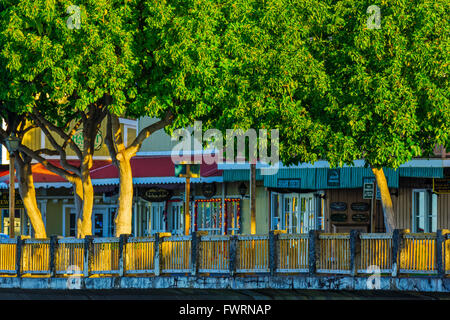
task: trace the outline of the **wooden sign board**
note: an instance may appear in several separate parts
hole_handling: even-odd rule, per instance
[[[433,178],[433,192],[437,194],[450,194],[450,178],[446,178],[442,179]]]
[[[301,179],[278,179],[277,182],[277,187],[280,188],[292,188],[299,189],[301,186]]]
[[[9,192],[4,192],[0,191],[0,209],[9,209]],[[23,201],[17,191],[15,194],[15,208],[18,209],[23,209],[24,207]]]
[[[175,164],[175,177],[187,177],[187,164]],[[190,173],[189,177],[193,178],[197,178],[200,177],[200,164],[190,164]]]

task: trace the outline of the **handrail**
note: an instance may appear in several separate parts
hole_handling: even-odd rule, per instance
[[[217,274],[279,273],[290,274],[311,273],[324,274],[369,274],[373,272],[373,266],[382,273],[403,274],[445,275],[450,273],[450,243],[449,234],[425,233],[340,233],[336,234],[317,232],[306,234],[273,233],[269,235],[205,235],[199,232],[196,236],[163,234],[150,237],[90,238],[83,239],[69,238],[23,239],[0,239],[0,274],[15,274],[22,276],[41,274],[68,276],[75,272],[84,276],[117,274],[121,276],[136,274],[158,275],[162,273]],[[311,249],[316,252],[311,256]],[[441,256],[442,262],[436,261]],[[313,256],[315,260],[309,260]]]

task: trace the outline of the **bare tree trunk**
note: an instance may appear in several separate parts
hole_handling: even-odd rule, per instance
[[[81,225],[80,236],[83,238],[88,235],[92,235],[92,215],[94,199],[94,191],[91,178],[90,177],[89,167],[82,165],[82,176],[83,176],[82,180],[83,200],[82,210],[81,215]]]
[[[131,224],[132,218],[132,210],[133,188],[132,173],[130,159],[122,153],[117,156],[118,162],[120,184],[118,209],[115,220],[116,229],[115,232],[115,236],[118,237],[122,234],[132,234],[132,228]]]
[[[378,187],[380,189],[382,206],[384,215],[384,222],[387,233],[392,233],[395,228],[395,220],[393,206],[392,201],[384,172],[382,168],[379,169],[375,168],[371,168],[375,176]]]
[[[83,188],[82,184],[81,179],[77,178],[75,178],[73,182],[74,200],[75,207],[76,213],[76,237],[78,238],[82,238],[82,219],[83,197]]]
[[[150,136],[154,132],[164,127],[173,121],[173,114],[167,111],[165,118],[141,130],[131,145],[126,148],[123,139],[123,134],[120,127],[119,118],[112,114],[108,114],[107,136],[106,134],[105,142],[108,148],[114,165],[118,168],[119,172],[120,185],[118,209],[115,220],[116,227],[115,234],[116,238],[122,234],[132,234],[132,223],[133,191],[132,173],[130,160],[139,150],[144,140]]]
[[[35,234],[35,238],[45,238],[47,237],[44,223],[42,217],[41,213],[37,204],[36,198],[36,194],[35,190],[31,167],[31,162],[27,161],[16,161],[16,168],[18,177],[19,187],[19,192],[23,201],[27,214],[29,218]]]

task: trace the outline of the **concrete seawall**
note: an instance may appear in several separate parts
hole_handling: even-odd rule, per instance
[[[217,277],[185,276],[130,277],[110,277],[80,278],[75,281],[64,278],[28,278],[6,277],[0,278],[0,289],[56,289],[60,290],[73,289],[86,289],[90,290],[107,289],[232,289],[240,290],[251,289],[291,289],[302,290],[306,289],[315,290],[368,290],[367,277],[333,276],[273,276]],[[371,290],[381,290],[427,292],[450,292],[450,278],[427,277],[396,278],[388,277],[380,277],[379,287]]]

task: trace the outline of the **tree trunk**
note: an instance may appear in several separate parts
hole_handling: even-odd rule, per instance
[[[17,162],[15,163],[17,164],[16,168],[18,176],[19,188],[19,192],[23,201],[27,214],[29,218],[35,234],[35,238],[47,238],[45,227],[42,217],[41,213],[37,204],[36,195],[30,162],[25,162],[21,165]]]
[[[375,168],[371,168],[375,176],[378,187],[380,189],[382,206],[383,210],[384,218],[384,222],[387,233],[392,233],[395,228],[395,220],[393,206],[392,201],[384,172],[382,168],[379,169]]]
[[[76,237],[78,238],[82,238],[82,223],[83,219],[82,219],[83,197],[83,187],[81,179],[77,178],[73,180],[74,201],[76,213]]]
[[[81,237],[84,238],[85,236],[92,235],[92,215],[94,199],[94,191],[91,179],[89,173],[89,169],[83,169],[83,177],[82,181],[83,197],[82,214],[81,233]]]
[[[115,232],[115,236],[118,237],[122,234],[131,234],[132,232],[131,221],[132,223],[132,209],[133,189],[132,172],[131,167],[130,158],[122,153],[117,154],[117,160],[119,172],[120,186],[118,202],[118,209],[115,220],[115,224],[116,228]]]

